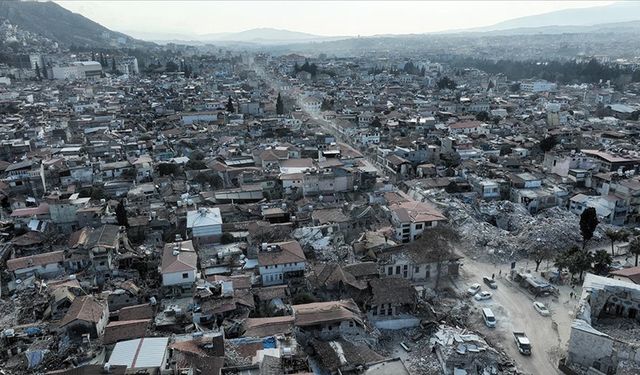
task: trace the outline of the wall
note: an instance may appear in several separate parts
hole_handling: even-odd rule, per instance
[[[167,286],[176,285],[186,284],[195,282],[196,274],[196,270],[190,270],[192,271],[179,272],[162,274],[163,286]],[[183,273],[189,274],[187,278],[183,278]]]
[[[287,265],[282,264],[282,265],[269,266],[269,268],[262,266],[259,267],[259,272],[262,277],[262,281],[263,285],[276,285],[284,283],[284,276],[283,274],[287,272],[304,271],[306,267],[306,262],[298,262],[296,263],[291,263]]]

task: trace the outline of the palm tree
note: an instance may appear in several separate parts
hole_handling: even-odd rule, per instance
[[[597,250],[593,255],[593,269],[596,274],[606,275],[613,260],[611,255],[610,255],[604,250]]]
[[[635,255],[635,265],[637,268],[638,264],[638,259],[640,255],[640,237],[636,237],[630,242],[629,249],[630,253]]]
[[[611,256],[615,256],[614,248],[614,244],[617,240],[619,242],[621,241],[625,241],[627,240],[629,235],[627,232],[623,230],[618,230],[608,229],[604,232],[607,237],[611,242]]]

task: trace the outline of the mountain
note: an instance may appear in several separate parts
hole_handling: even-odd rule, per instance
[[[584,8],[567,9],[541,14],[517,18],[505,21],[489,26],[477,28],[461,30],[467,32],[476,32],[533,28],[556,26],[589,26],[603,24],[623,23],[633,21],[640,21],[640,2],[628,1],[630,2],[620,2],[609,5]]]
[[[583,26],[581,25],[550,26],[528,27],[500,30],[477,32],[478,35],[491,36],[522,35],[530,35],[535,34],[546,35],[569,34],[588,34],[597,33],[602,34],[606,33],[625,34],[633,33],[640,34],[640,21],[630,21],[628,22],[607,23]]]
[[[287,30],[271,28],[256,28],[239,32],[232,32],[201,34],[154,33],[134,31],[130,31],[129,33],[143,39],[158,42],[179,42],[196,44],[209,43],[221,44],[242,43],[264,45],[268,45],[311,42],[319,42],[345,39],[350,37],[338,36],[323,36],[306,33]]]
[[[149,46],[149,42],[142,42],[122,33],[113,31],[89,19],[68,10],[53,2],[0,1],[0,20],[5,20],[21,29],[41,36],[58,43],[60,45],[68,47],[72,45],[86,47],[100,47],[104,48]]]
[[[213,34],[203,35],[201,39],[204,40],[222,40],[248,42],[293,42],[317,40],[325,40],[327,37],[320,36],[307,33],[271,28],[256,28],[240,32],[234,33]]]

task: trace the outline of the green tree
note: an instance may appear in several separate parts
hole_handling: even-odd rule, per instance
[[[228,99],[227,103],[225,108],[227,112],[233,113],[235,112],[233,102],[231,96],[229,96]]]
[[[555,264],[559,271],[566,269],[571,273],[572,277],[576,274],[578,274],[581,281],[584,271],[589,270],[592,266],[592,254],[580,250],[577,246],[574,246],[566,252],[556,255]]]
[[[283,115],[284,113],[284,104],[280,93],[278,93],[276,104],[276,111],[277,115]]]
[[[536,243],[529,252],[529,256],[532,257],[536,265],[535,272],[538,272],[540,266],[542,262],[547,259],[551,259],[552,255],[552,251],[550,247],[543,243]]]
[[[592,239],[594,233],[597,226],[599,222],[597,216],[596,210],[592,207],[589,207],[583,211],[580,217],[580,229],[583,240],[582,248],[585,249],[588,241]]]
[[[609,269],[613,261],[613,257],[604,250],[597,250],[593,255],[593,269],[595,273],[600,275],[604,275],[608,274]]]
[[[124,205],[124,202],[125,201],[121,200],[116,208],[115,212],[118,225],[127,227],[129,226],[128,222],[126,209]]]
[[[445,76],[440,79],[436,84],[438,88],[439,89],[441,90],[446,89],[453,90],[457,87],[456,82],[449,78],[450,77]]]
[[[207,169],[206,163],[200,160],[189,160],[185,165],[185,169],[188,170],[200,170]]]
[[[112,57],[111,64],[111,71],[115,73],[117,69],[116,70],[116,66],[115,57]]]
[[[636,237],[630,242],[629,247],[629,252],[634,255],[635,255],[635,265],[637,268],[638,264],[638,260],[640,255],[640,237]]]
[[[554,137],[556,136],[550,136],[545,138],[539,142],[539,146],[542,151],[546,153],[547,152],[554,148],[558,143],[556,138]]]
[[[174,72],[178,71],[178,66],[175,62],[171,61],[167,61],[165,65],[165,70],[168,72]]]
[[[177,174],[179,172],[180,168],[177,164],[173,163],[160,163],[158,166],[158,172],[160,176],[173,175]]]
[[[614,245],[615,242],[619,242],[628,240],[629,235],[630,234],[623,230],[618,230],[608,229],[604,232],[607,237],[611,242],[611,256],[615,256]]]
[[[485,111],[482,111],[476,114],[476,120],[480,121],[485,122],[489,121],[490,119],[489,113]]]
[[[233,235],[227,232],[226,232],[224,233],[223,233],[220,239],[221,244],[229,244],[234,242],[234,239]]]
[[[39,66],[39,65],[36,61],[35,66],[35,70],[36,78],[39,80],[41,80],[41,74]]]

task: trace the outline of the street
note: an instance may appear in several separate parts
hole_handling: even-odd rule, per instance
[[[491,300],[478,302],[473,299],[473,304],[478,307],[472,311],[470,318],[473,328],[484,334],[489,342],[496,347],[503,349],[517,364],[519,369],[527,374],[544,375],[562,374],[557,369],[558,360],[562,357],[569,337],[573,311],[576,300],[569,300],[570,286],[560,286],[560,299],[551,296],[534,299],[532,295],[505,278],[509,265],[496,266],[467,259],[462,268],[461,280],[457,283],[460,293],[465,293],[469,285],[476,282],[482,284],[482,290],[488,290],[494,294]],[[521,355],[517,349],[512,334],[513,330],[524,331],[532,342],[532,355],[528,357]],[[496,328],[489,328],[485,326],[480,312],[483,307],[490,307],[496,316],[497,323]],[[536,300],[543,302],[551,312],[551,316],[543,317],[534,309],[532,303]],[[492,273],[496,275],[498,289],[492,290],[482,283],[482,276],[491,277]],[[498,277],[500,269],[503,277]],[[558,323],[555,328],[553,322]]]

